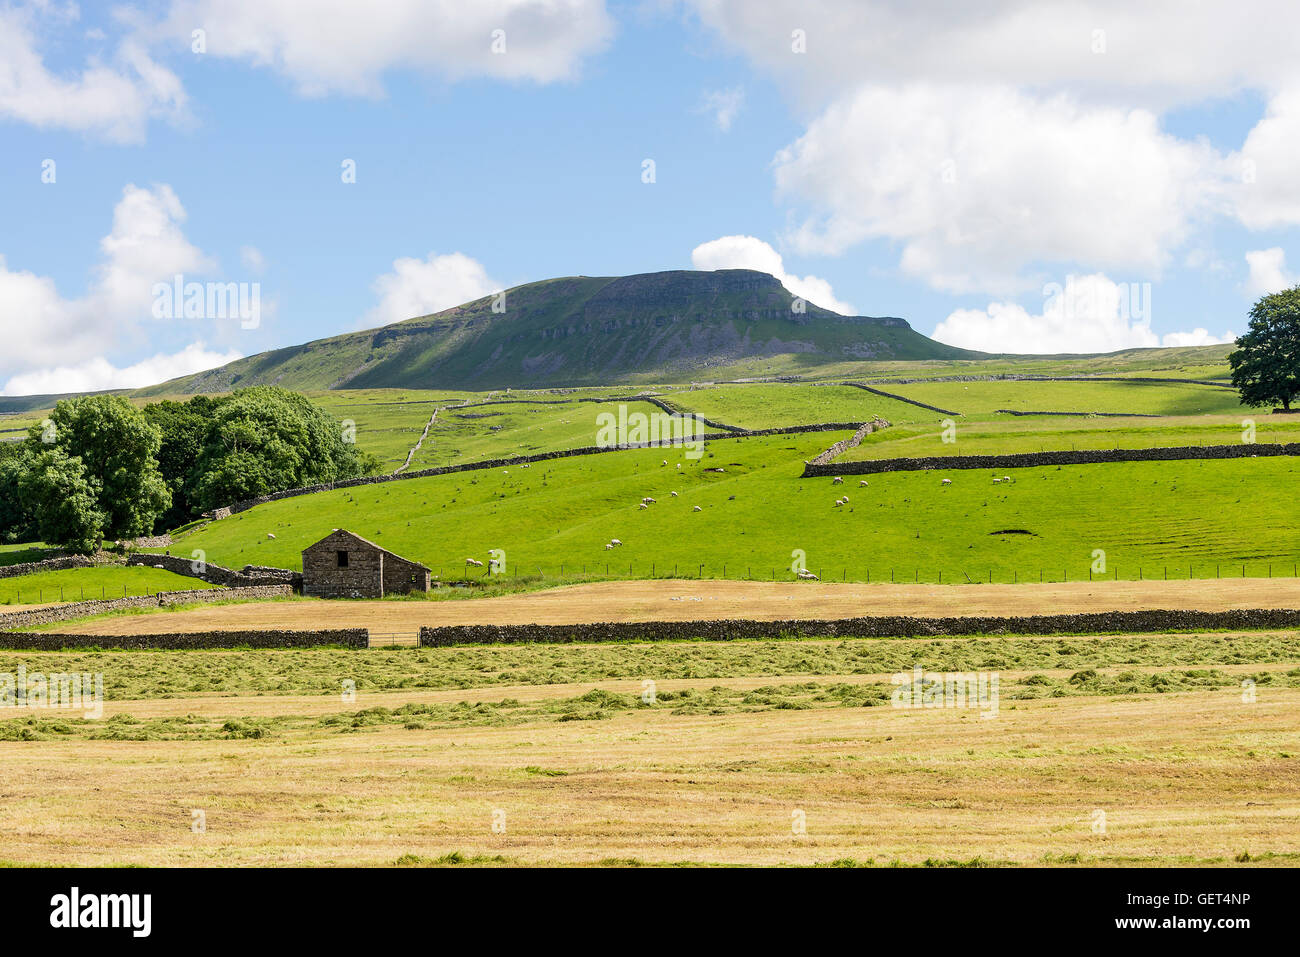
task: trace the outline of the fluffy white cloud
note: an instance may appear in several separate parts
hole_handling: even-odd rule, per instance
[[[719,130],[725,132],[729,131],[744,102],[744,90],[740,86],[728,89],[707,91],[701,99],[700,112],[711,114]]]
[[[1264,116],[1248,135],[1240,152],[1233,157],[1233,166],[1239,180],[1234,195],[1238,217],[1247,228],[1256,229],[1300,225],[1300,178],[1295,174],[1296,158],[1300,153],[1300,85],[1271,98]]]
[[[1249,251],[1245,254],[1249,270],[1249,278],[1247,284],[1247,293],[1252,299],[1294,287],[1300,279],[1287,271],[1285,251],[1278,246],[1263,250]]]
[[[751,269],[767,273],[775,277],[793,294],[817,305],[845,315],[857,314],[852,306],[837,299],[828,281],[812,275],[801,277],[785,272],[782,256],[769,244],[753,236],[732,234],[696,246],[691,255],[694,268],[701,270],[734,269]]]
[[[109,62],[91,56],[80,73],[66,76],[57,74],[47,66],[38,46],[37,26],[44,20],[58,27],[57,20],[75,19],[75,5],[55,12],[44,4],[18,7],[0,6],[0,114],[43,128],[59,128],[100,135],[113,141],[132,142],[142,140],[150,117],[178,118],[185,113],[186,97],[182,84],[175,74],[156,63],[139,43],[129,39],[120,45]]]
[[[6,346],[0,353],[0,374],[8,378],[4,390],[8,394],[40,393],[141,386],[218,365],[239,357],[238,351],[217,352],[197,341],[174,353],[161,352],[149,359],[119,367],[105,357],[113,352],[138,347],[147,332],[157,332],[152,315],[154,284],[171,281],[178,272],[188,282],[216,268],[214,260],[188,240],[181,227],[187,215],[171,187],[163,184],[147,189],[128,184],[114,209],[111,232],[100,241],[102,259],[91,271],[91,281],[84,297],[63,298],[52,279],[27,271],[11,269],[0,255],[0,339]]]
[[[392,271],[376,278],[371,286],[379,299],[379,303],[365,314],[359,328],[370,328],[429,314],[487,296],[501,289],[501,284],[490,278],[482,264],[470,257],[458,252],[444,255],[430,254],[426,260],[406,257],[395,260]]]
[[[200,341],[174,354],[159,354],[123,368],[117,368],[100,356],[73,366],[63,366],[17,375],[8,380],[3,390],[4,395],[28,395],[73,393],[143,387],[219,366],[243,357],[240,352],[232,350],[223,353],[210,350]]]
[[[157,281],[170,279],[177,274],[206,274],[216,269],[216,263],[187,239],[181,227],[188,216],[174,192],[166,183],[147,190],[130,184],[123,190],[123,196],[114,209],[112,231],[99,242],[105,260],[96,268],[93,295],[97,305],[114,317],[146,311],[152,299],[152,287]]]
[[[912,0],[690,0],[698,19],[725,42],[797,89],[806,103],[816,103],[860,85],[926,82],[1010,85],[1043,90],[1069,90],[1084,98],[1159,109],[1230,95],[1242,89],[1278,89],[1298,76],[1293,37],[1300,32],[1300,6],[1268,0],[1204,0],[1195,4],[1166,0],[1135,4],[1128,0],[1091,0],[1087,3],[1049,4],[1036,0],[987,0],[978,4],[917,3]],[[806,54],[793,52],[795,29],[804,32]]]
[[[176,0],[161,31],[189,47],[192,29],[205,29],[207,55],[239,59],[271,67],[291,78],[304,95],[331,94],[376,95],[382,92],[382,74],[393,69],[410,69],[450,79],[478,76],[545,83],[574,77],[583,58],[603,50],[614,30],[603,0],[420,0],[385,0],[381,3],[332,3],[323,8],[297,0]]]
[[[1233,214],[1251,229],[1300,224],[1300,178],[1292,173],[1300,148],[1300,62],[1293,56],[1293,38],[1300,29],[1300,6],[1257,0],[1208,0],[1199,4],[1102,0],[1063,5],[1024,0],[939,5],[890,0],[774,0],[759,5],[741,0],[690,0],[698,21],[782,82],[808,118],[807,133],[776,156],[777,187],[792,206],[792,249],[838,253],[866,240],[885,239],[901,248],[900,269],[939,289],[1008,295],[1030,288],[1033,271],[1045,264],[1142,271],[1154,277],[1203,222]],[[1268,111],[1237,152],[1225,156],[1204,143],[1163,133],[1158,118],[1169,109],[1194,106],[1246,90],[1269,97]]]
[[[1151,330],[1151,300],[1149,286],[1115,283],[1102,274],[1068,278],[1066,285],[1052,284],[1044,288],[1044,309],[1036,316],[1014,302],[993,302],[984,310],[958,309],[937,326],[931,337],[948,344],[981,351],[1028,354],[1097,353],[1144,347],[1204,345],[1234,341],[1233,332],[1217,338],[1202,328],[1159,336]]]
[[[1184,240],[1198,215],[1211,209],[1217,195],[1222,160],[1208,145],[1182,141],[1161,132],[1157,118],[1147,111],[1084,107],[1064,96],[1043,99],[1000,88],[914,86],[904,89],[874,86],[859,91],[827,109],[799,140],[776,156],[776,182],[783,195],[809,202],[817,211],[792,232],[794,247],[809,253],[838,253],[863,240],[885,238],[902,243],[900,269],[941,289],[957,292],[984,291],[1007,295],[1029,287],[1024,269],[1032,263],[1083,263],[1158,272]]]

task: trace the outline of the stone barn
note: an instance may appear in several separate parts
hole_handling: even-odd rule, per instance
[[[401,557],[347,530],[335,529],[331,534],[302,551],[303,582],[302,593],[307,596],[342,598],[352,597],[379,598],[387,594],[417,591],[428,592],[431,587],[431,573],[429,568]]]

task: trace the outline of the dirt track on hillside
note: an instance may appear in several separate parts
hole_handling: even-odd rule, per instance
[[[1300,608],[1300,581],[1293,579],[1240,579],[1199,581],[1115,582],[1002,585],[909,585],[670,580],[597,583],[494,598],[432,601],[272,601],[115,617],[56,627],[61,632],[102,635],[260,628],[323,628],[368,627],[373,635],[413,635],[421,625],[492,624],[566,624],[590,622],[745,618],[758,620],[832,618],[878,615],[1032,615],[1152,609],[1190,609],[1208,611],[1250,608]]]

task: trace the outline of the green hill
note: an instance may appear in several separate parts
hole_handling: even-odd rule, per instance
[[[766,359],[777,372],[848,361],[978,358],[981,354],[944,345],[919,334],[902,318],[846,317],[806,302],[800,312],[793,296],[771,275],[749,270],[722,270],[714,272],[673,271],[612,278],[572,277],[526,284],[504,292],[504,307],[492,296],[424,317],[251,356],[219,368],[160,385],[145,393],[218,392],[262,383],[304,389],[400,387],[483,389],[602,384],[647,376],[687,378],[711,369]]]

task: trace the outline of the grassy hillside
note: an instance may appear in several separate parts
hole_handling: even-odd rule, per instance
[[[665,469],[662,450],[634,450],[515,468],[427,478],[279,501],[206,526],[176,543],[181,550],[200,548],[216,563],[299,566],[301,549],[336,527],[348,528],[449,577],[461,577],[467,556],[486,560],[488,549],[505,549],[508,568],[523,574],[577,574],[637,577],[687,572],[730,577],[790,577],[791,551],[802,548],[813,571],[860,580],[918,573],[921,581],[983,579],[1086,577],[1094,549],[1103,549],[1122,578],[1163,572],[1186,578],[1189,562],[1204,576],[1217,562],[1234,574],[1266,574],[1269,561],[1288,572],[1300,556],[1300,516],[1290,504],[1300,462],[1288,458],[1119,464],[1016,470],[1013,485],[993,486],[985,473],[940,471],[872,476],[869,489],[798,478],[802,463],[841,435],[825,434],[712,442],[700,461],[671,455]],[[646,511],[635,507],[644,495],[659,499]],[[611,552],[602,546],[613,537],[626,543]],[[850,507],[832,505],[842,493],[850,496]],[[954,484],[944,489],[939,481],[950,474]]]
[[[821,363],[858,359],[916,359],[972,357],[978,354],[937,343],[913,331],[904,320],[841,316],[810,303],[801,313],[792,308],[793,296],[771,276],[745,269],[711,272],[668,272],[616,278],[571,277],[528,284],[505,291],[503,301],[491,296],[428,316],[260,354],[158,387],[166,391],[215,392],[248,385],[273,383],[295,389],[399,387],[484,389],[544,385],[606,384],[634,374],[689,375],[749,359],[797,354]]]

